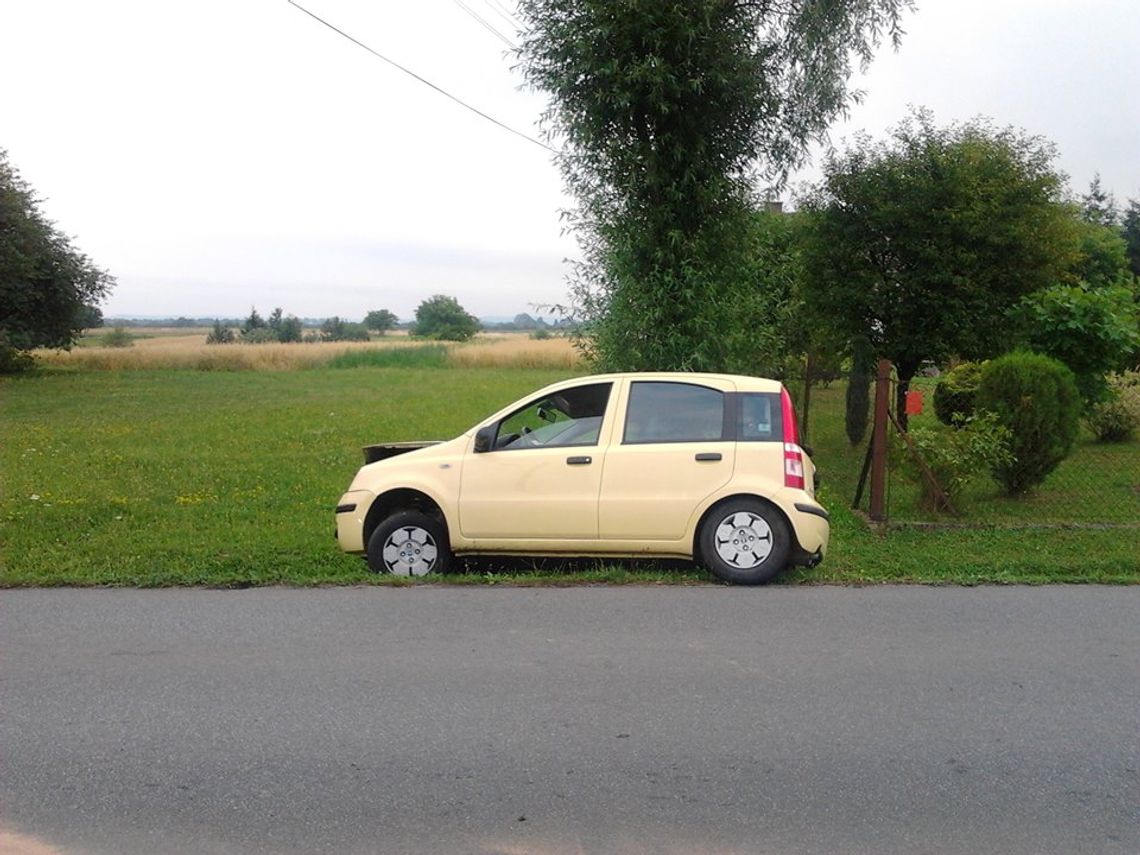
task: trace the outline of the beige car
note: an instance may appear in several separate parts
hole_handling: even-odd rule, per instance
[[[776,380],[717,374],[640,373],[586,376],[548,386],[505,408],[451,441],[372,446],[364,450],[367,460],[336,507],[337,538],[342,550],[365,555],[374,572],[419,576],[448,569],[455,555],[593,556],[683,558],[703,562],[719,579],[752,585],[770,580],[792,563],[812,566],[821,560],[828,544],[830,518],[814,497],[814,465],[799,444],[794,412],[786,389]]]

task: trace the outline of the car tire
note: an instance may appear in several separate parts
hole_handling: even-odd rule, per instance
[[[731,584],[754,585],[768,582],[786,568],[791,545],[791,539],[787,523],[779,512],[758,500],[734,499],[714,508],[706,517],[699,534],[699,543],[702,557],[711,574]]]
[[[423,576],[429,573],[442,573],[449,569],[451,562],[451,554],[445,525],[436,517],[417,511],[400,511],[388,517],[380,523],[369,538],[367,552],[368,564],[371,570],[377,573],[405,576]]]

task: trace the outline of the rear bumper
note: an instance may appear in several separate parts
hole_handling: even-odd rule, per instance
[[[794,503],[793,511],[789,513],[793,528],[797,548],[793,550],[793,562],[811,567],[819,563],[826,554],[830,536],[830,525],[829,516],[826,510],[813,502],[800,500]]]

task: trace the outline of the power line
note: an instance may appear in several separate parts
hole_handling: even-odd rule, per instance
[[[546,144],[507,125],[465,102],[407,68],[381,54],[369,46],[335,26],[298,3],[294,0],[288,0],[289,3],[312,18],[373,55],[436,91],[468,110],[507,131],[553,153],[559,153]]]
[[[509,25],[517,29],[521,27],[517,19],[500,3],[495,0],[483,0],[486,5]]]
[[[514,49],[517,47],[507,37],[481,16],[473,9],[461,0],[454,0],[455,4],[463,10],[474,19],[482,26],[506,44],[510,48]]]

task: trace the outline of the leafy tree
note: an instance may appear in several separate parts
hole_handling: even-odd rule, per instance
[[[478,319],[466,312],[454,297],[442,295],[436,295],[422,302],[416,309],[416,321],[412,331],[414,335],[444,340],[465,341],[471,338],[481,327]]]
[[[265,320],[260,316],[255,307],[251,307],[251,313],[244,321],[241,328],[243,337],[246,337],[257,330],[268,328]]]
[[[898,372],[898,411],[905,426],[904,398],[912,377],[925,360],[944,361],[954,354],[979,359],[1000,353],[1009,346],[1005,312],[1023,296],[1060,281],[1079,256],[1075,219],[1061,201],[1062,179],[1053,169],[1054,149],[1044,141],[1010,129],[998,130],[983,120],[937,129],[929,111],[918,111],[894,129],[888,141],[876,143],[863,134],[847,152],[827,157],[823,182],[805,203],[810,216],[805,243],[806,299],[815,316],[849,341],[868,339],[876,356],[890,358]]]
[[[283,322],[283,309],[277,306],[271,314],[267,322],[268,327],[276,333],[280,331],[281,326]]]
[[[713,369],[730,367],[734,338],[724,334],[742,323],[737,297],[754,287],[744,274],[752,211],[751,188],[756,170],[777,182],[804,159],[807,148],[854,99],[846,84],[854,61],[867,65],[884,32],[897,43],[902,11],[911,7],[911,0],[866,0],[857,4],[792,0],[780,3],[711,0],[665,3],[654,0],[521,0],[518,9],[527,28],[518,55],[526,81],[552,98],[543,120],[547,139],[561,149],[558,158],[567,187],[578,203],[570,218],[584,256],[571,275],[574,310],[585,321],[586,353],[603,367],[633,369]],[[753,330],[764,319],[747,317]]]
[[[280,320],[277,330],[277,337],[280,342],[285,343],[296,343],[302,341],[302,323],[299,318],[293,315],[289,315]]]
[[[1079,257],[1070,272],[1076,280],[1094,288],[1130,285],[1132,276],[1129,266],[1128,251],[1125,239],[1116,227],[1083,220],[1078,224],[1079,244]]]
[[[97,305],[84,305],[80,321],[83,329],[92,329],[104,326],[104,319],[102,311]]]
[[[1099,173],[1095,173],[1089,187],[1089,191],[1081,196],[1081,212],[1083,217],[1087,222],[1108,227],[1115,227],[1119,220],[1119,213],[1114,196],[1110,191],[1106,191],[1102,188]]]
[[[116,282],[114,278],[72,245],[71,240],[43,215],[33,191],[9,162],[6,151],[0,148],[0,372],[20,370],[32,363],[28,351],[38,347],[69,348],[92,319],[91,309],[104,299]]]
[[[366,326],[362,324],[347,322],[338,316],[334,316],[325,320],[321,325],[320,340],[325,341],[369,341],[369,335]]]
[[[1086,405],[1104,401],[1108,392],[1106,373],[1126,368],[1129,354],[1140,345],[1137,308],[1131,289],[1125,287],[1094,289],[1071,286],[1056,286],[1024,297],[1012,314],[1021,327],[1024,339],[1032,350],[1057,359],[1071,369]]]
[[[367,329],[373,330],[382,334],[395,327],[399,319],[395,314],[386,309],[369,311],[364,319],[364,324]]]
[[[1134,276],[1140,277],[1140,201],[1131,198],[1122,216],[1122,235],[1126,245],[1126,252],[1130,269]]]

